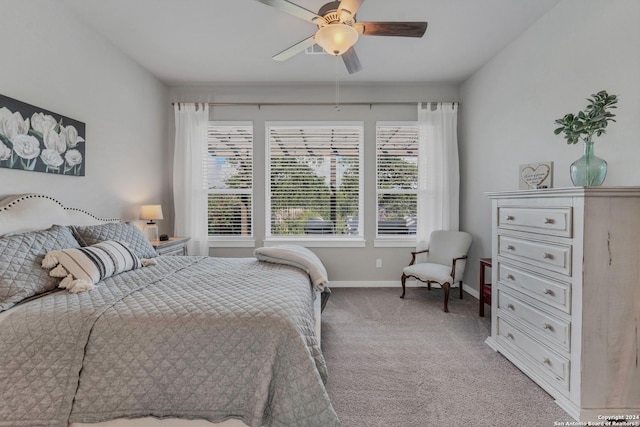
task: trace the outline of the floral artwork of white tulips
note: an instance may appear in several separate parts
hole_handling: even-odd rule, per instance
[[[4,96],[0,95],[0,167],[65,175],[80,176],[85,176],[85,142],[84,135],[85,127],[83,123]]]

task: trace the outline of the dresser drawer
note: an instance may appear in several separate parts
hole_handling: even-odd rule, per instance
[[[571,312],[571,288],[570,284],[557,281],[527,272],[510,265],[503,262],[498,262],[498,280],[503,283],[523,293],[549,305],[570,314]]]
[[[565,390],[569,390],[569,360],[556,354],[510,323],[504,318],[498,316],[498,340],[502,345],[511,346],[517,349],[527,357],[524,361],[534,369],[548,379]]]
[[[571,277],[571,246],[524,239],[503,235],[498,235],[498,255],[506,257],[563,274]]]
[[[498,287],[498,307],[505,312],[531,327],[534,334],[540,339],[547,342],[550,347],[559,346],[566,351],[570,351],[570,329],[569,322],[543,312],[513,295],[506,288]]]
[[[530,208],[508,207],[498,207],[498,227],[507,229],[566,237],[572,237],[572,208],[568,207],[564,208]]]

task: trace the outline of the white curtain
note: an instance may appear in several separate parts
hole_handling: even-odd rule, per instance
[[[188,244],[189,255],[208,255],[207,200],[206,176],[204,162],[207,149],[207,133],[209,117],[209,111],[208,104],[175,104],[175,140],[173,186],[175,216],[174,231],[176,236],[183,236],[192,238]]]
[[[418,108],[419,138],[418,173],[417,227],[416,231],[417,249],[422,250],[428,247],[430,233],[434,230],[459,230],[459,166],[457,136],[457,103],[419,103]]]

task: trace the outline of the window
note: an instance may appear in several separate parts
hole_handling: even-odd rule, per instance
[[[361,218],[362,196],[361,174],[363,126],[361,122],[312,123],[285,123],[267,122],[266,126],[268,175],[266,208],[268,236],[304,236],[313,238],[339,237],[343,239],[362,236]]]
[[[417,202],[418,160],[418,126],[416,122],[378,122],[376,128],[377,199],[377,237],[414,237],[416,233]]]
[[[252,185],[253,163],[253,123],[239,122],[211,122],[208,131],[208,147],[206,163],[208,190],[208,233],[210,237],[249,237],[253,236],[252,217]]]

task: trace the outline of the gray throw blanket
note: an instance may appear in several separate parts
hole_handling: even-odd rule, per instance
[[[0,426],[67,426],[68,422],[96,422],[125,417],[132,418],[145,416],[202,419],[218,422],[231,418],[240,419],[250,426],[339,426],[338,420],[325,390],[326,366],[314,333],[312,291],[305,273],[289,266],[261,263],[252,258],[236,259],[193,257],[160,257],[158,265],[119,274],[103,281],[93,291],[77,294],[57,292],[16,307],[0,324]]]
[[[260,261],[293,266],[302,270],[308,274],[314,289],[321,291],[321,311],[324,311],[331,292],[328,286],[328,275],[325,266],[315,253],[308,249],[302,246],[293,244],[284,244],[275,246],[255,248],[254,252],[254,256]]]
[[[254,254],[257,259],[261,261],[290,265],[301,269],[308,274],[313,285],[316,290],[323,291],[328,284],[328,277],[326,269],[320,259],[310,250],[300,245],[286,244],[267,247],[262,247],[254,249]]]

